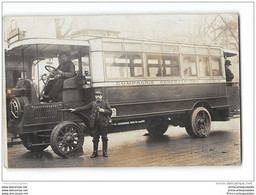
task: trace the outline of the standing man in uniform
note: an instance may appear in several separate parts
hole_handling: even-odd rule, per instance
[[[73,109],[69,109],[70,112],[79,112],[85,110],[91,110],[90,123],[90,127],[92,128],[92,132],[93,140],[92,139],[93,145],[93,153],[90,158],[93,158],[98,157],[98,146],[100,135],[101,135],[103,151],[103,157],[108,157],[107,151],[108,143],[108,139],[107,135],[109,123],[109,117],[111,117],[112,113],[111,107],[107,101],[103,100],[103,93],[100,91],[96,91],[95,94],[95,101],[92,102],[82,107],[80,107]]]
[[[230,65],[231,67],[231,63],[230,60],[226,60],[225,63],[225,69],[226,77],[226,81],[232,81],[234,77],[234,75],[233,74],[229,68]]]
[[[61,52],[58,57],[59,61],[59,65],[56,70],[52,71],[52,73],[51,77],[54,77],[54,80],[50,80],[44,90],[44,98],[47,99],[55,101],[61,101],[62,99],[59,94],[63,90],[63,86],[64,80],[75,76],[75,66],[71,60],[70,61],[69,56],[68,52]]]

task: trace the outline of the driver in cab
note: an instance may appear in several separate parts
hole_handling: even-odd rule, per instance
[[[52,80],[50,80],[47,84],[44,90],[44,94],[41,96],[43,97],[41,101],[62,101],[62,92],[64,80],[75,76],[75,66],[69,57],[69,53],[67,52],[63,52],[58,55],[59,65],[59,66],[50,73],[50,77],[54,79]]]

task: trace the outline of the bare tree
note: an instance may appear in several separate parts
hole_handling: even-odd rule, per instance
[[[238,55],[231,59],[229,60],[232,60],[233,66],[229,68],[231,69],[235,76],[234,82],[235,81],[239,81],[239,19],[237,14],[220,14],[216,15],[204,15],[203,17],[199,17],[198,21],[195,23],[194,30],[194,35],[200,38],[201,42],[205,43],[209,45],[218,45],[224,47],[224,48],[233,50],[237,51]]]
[[[76,21],[75,17],[71,22],[66,30],[64,32],[64,25],[67,23],[65,18],[54,18],[56,33],[56,38],[66,38],[69,34],[71,32],[72,28]]]
[[[233,49],[237,51],[239,51],[239,44],[238,23],[238,17],[236,14],[232,15],[233,14],[222,16],[224,15],[219,14],[213,17],[211,16],[205,16],[204,24],[202,24],[198,26],[196,26],[196,28],[200,28],[200,36],[202,36],[204,40],[206,40],[208,44],[212,44],[221,45],[226,48]]]

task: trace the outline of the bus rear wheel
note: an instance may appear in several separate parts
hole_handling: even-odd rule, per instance
[[[199,138],[206,137],[209,135],[211,127],[211,118],[210,114],[206,108],[202,107],[196,107],[198,108],[194,109],[189,117],[189,121],[185,128],[186,128],[187,133],[192,137],[195,138]]]
[[[162,135],[167,131],[169,124],[164,119],[160,119],[158,120],[153,120],[147,121],[147,130],[150,134],[154,136],[158,136]]]
[[[64,121],[55,126],[51,134],[50,142],[53,150],[58,156],[65,158],[67,158],[67,155],[75,151],[83,146],[84,140],[84,136],[83,131],[79,125],[73,122],[69,121]]]
[[[42,151],[48,147],[50,145],[48,144],[44,144],[44,141],[42,137],[37,136],[33,134],[20,134],[19,136],[22,141],[22,142],[26,149],[31,151],[32,152],[38,152]],[[36,144],[43,144],[41,145],[34,145]]]

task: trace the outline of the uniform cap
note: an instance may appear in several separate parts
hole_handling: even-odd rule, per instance
[[[102,95],[104,94],[100,91],[95,91],[95,95]]]
[[[230,60],[226,60],[225,63],[225,65],[231,65],[231,64]]]

